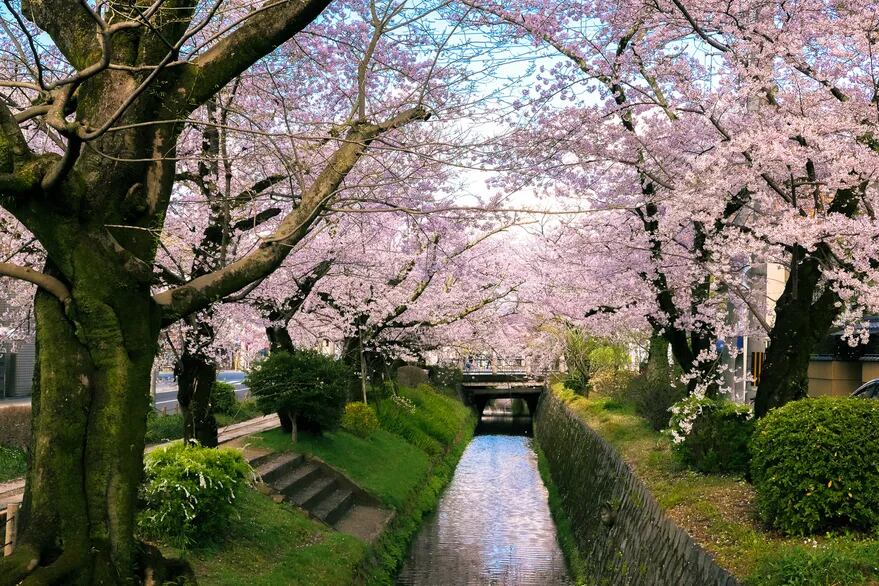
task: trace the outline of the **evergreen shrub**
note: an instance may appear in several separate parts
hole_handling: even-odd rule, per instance
[[[689,397],[673,405],[670,428],[675,444],[674,452],[677,458],[687,467],[705,473],[725,473],[747,475],[750,458],[749,444],[754,428],[754,420],[750,407],[722,399]]]
[[[212,448],[176,443],[151,451],[145,458],[145,478],[139,493],[141,505],[137,520],[140,533],[145,537],[175,547],[186,549],[207,544],[223,534],[232,521],[235,501],[239,494],[253,478],[252,470],[239,451],[234,449]]]
[[[645,373],[632,378],[624,394],[624,399],[632,404],[638,414],[646,419],[654,430],[658,431],[667,428],[671,417],[670,408],[677,402],[685,397],[687,392],[685,386],[679,383],[675,384],[672,377],[668,371],[660,369],[656,371],[649,370]]]
[[[238,405],[238,401],[235,392],[235,388],[232,384],[220,381],[214,381],[211,392],[211,405],[213,413],[217,414],[232,415],[236,412]]]
[[[261,410],[265,413],[278,412],[283,422],[285,417],[289,423],[290,414],[294,415],[299,427],[315,433],[335,429],[340,423],[352,377],[351,371],[344,363],[312,350],[297,350],[291,353],[275,352],[254,367],[248,375],[247,383]]]
[[[751,444],[751,473],[761,517],[772,526],[787,534],[802,535],[849,529],[869,531],[879,529],[879,466],[876,461],[879,450],[879,401],[850,398],[825,398],[796,400],[771,411],[757,423]]]

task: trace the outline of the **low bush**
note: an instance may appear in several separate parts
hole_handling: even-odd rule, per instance
[[[140,491],[141,509],[138,515],[138,528],[144,537],[172,546],[185,549],[206,544],[221,536],[231,523],[235,499],[253,477],[253,472],[239,451],[231,449],[211,448],[176,443],[153,451],[146,456],[144,482]]]
[[[31,407],[28,405],[14,406],[0,408],[0,444],[13,448],[26,451],[29,449],[31,437]]]
[[[402,437],[411,444],[433,456],[442,452],[443,446],[452,443],[458,430],[470,412],[458,401],[437,392],[427,385],[422,385],[415,389],[401,388],[397,394],[382,401],[377,406],[377,414],[382,427],[386,430]]]
[[[148,444],[162,443],[183,437],[184,423],[183,415],[178,413],[172,414],[162,414],[153,409],[148,414],[145,441]]]
[[[380,428],[380,425],[374,408],[362,402],[354,402],[346,405],[341,424],[342,428],[349,432],[362,438],[367,438],[375,431]]]
[[[668,426],[674,443],[674,451],[678,460],[686,466],[704,473],[716,473],[747,474],[750,456],[749,451],[749,444],[754,428],[753,414],[750,407],[722,399],[698,398],[691,396],[676,403],[671,409],[672,415]]]
[[[624,397],[633,377],[633,373],[626,369],[602,369],[594,374],[590,380],[591,391],[609,398],[618,399]]]
[[[667,428],[671,417],[670,408],[686,395],[686,389],[683,384],[675,383],[672,374],[664,370],[652,372],[648,370],[645,374],[633,377],[624,393],[624,399],[632,404],[638,414],[647,420],[654,430],[658,431]]]
[[[759,513],[766,522],[785,533],[801,535],[850,528],[867,531],[879,528],[879,468],[875,464],[879,446],[879,401],[844,398],[819,398],[798,400],[771,411],[757,423],[751,446],[751,471]]]
[[[299,427],[317,433],[337,427],[341,419],[352,375],[348,367],[343,363],[315,351],[299,350],[290,353],[277,351],[255,366],[248,375],[247,383],[261,410],[265,413],[278,412],[283,421],[294,419]]]
[[[576,370],[568,373],[563,382],[564,387],[576,393],[584,395],[588,395],[587,391],[589,390],[589,380],[588,375]]]
[[[231,415],[236,411],[238,403],[234,385],[220,381],[214,381],[211,392],[211,406],[214,414],[220,414]]]

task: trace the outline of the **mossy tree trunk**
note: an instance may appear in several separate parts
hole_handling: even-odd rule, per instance
[[[35,299],[37,362],[33,400],[33,440],[20,528],[20,542],[8,565],[0,566],[0,584],[13,584],[26,577],[25,584],[109,584],[130,583],[136,566],[143,568],[133,536],[138,486],[141,478],[146,415],[150,405],[149,382],[160,323],[147,288],[102,278],[101,263],[82,246],[76,264],[84,269],[73,284],[67,310],[57,298],[39,291]],[[119,271],[106,271],[119,278]]]
[[[235,78],[313,21],[331,0],[300,0],[266,4],[191,60],[182,62],[173,44],[182,40],[196,13],[193,3],[169,0],[148,15],[129,3],[111,1],[99,15],[88,3],[63,0],[27,0],[23,11],[80,74],[46,92],[45,107],[34,114],[66,144],[65,156],[33,150],[8,104],[0,102],[0,205],[22,223],[41,244],[48,259],[44,272],[0,262],[0,274],[30,281],[40,288],[35,301],[39,370],[34,398],[34,433],[16,554],[0,559],[0,586],[16,584],[67,585],[161,583],[172,576],[156,549],[137,543],[134,536],[137,488],[141,478],[146,419],[150,404],[150,375],[160,330],[268,277],[306,235],[374,138],[430,115],[417,106],[374,124],[361,119],[351,123],[294,207],[277,224],[272,236],[227,266],[153,294],[157,235],[163,228],[175,178],[176,144],[185,120]],[[112,23],[103,22],[103,14],[112,15]]]

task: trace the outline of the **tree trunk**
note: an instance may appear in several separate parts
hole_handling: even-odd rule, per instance
[[[808,390],[808,368],[810,357],[815,347],[828,333],[842,307],[835,307],[840,298],[827,286],[816,300],[815,294],[822,275],[819,261],[812,256],[807,256],[794,266],[796,274],[787,279],[783,293],[776,303],[776,316],[765,355],[763,372],[755,399],[755,415],[760,418],[773,408],[781,406],[790,401],[805,397]],[[799,249],[799,256],[803,257],[803,250]]]
[[[367,389],[368,385],[367,382],[368,378],[367,369],[367,363],[363,347],[362,332],[359,338],[359,356],[362,399],[363,403],[367,404]]]
[[[24,501],[20,516],[20,542],[14,554],[0,563],[0,584],[55,584],[74,585],[139,583],[147,570],[160,579],[165,573],[148,567],[143,558],[145,550],[134,541],[137,489],[142,477],[144,440],[147,413],[150,406],[149,383],[158,332],[148,291],[115,288],[110,300],[93,283],[71,288],[73,309],[66,310],[56,298],[40,291],[35,297],[37,360],[33,399],[33,436]]]
[[[292,443],[296,444],[298,437],[298,426],[296,421],[297,417],[294,413],[288,411],[287,416],[289,422],[291,438]]]
[[[195,354],[184,351],[180,358],[178,382],[178,400],[184,419],[184,442],[195,441],[204,446],[213,447],[218,446],[217,424],[213,413],[211,397],[213,385],[216,379],[217,370],[214,362],[202,354]]]
[[[292,352],[296,349],[288,330],[285,326],[273,325],[266,327],[266,334],[268,339],[271,352]]]

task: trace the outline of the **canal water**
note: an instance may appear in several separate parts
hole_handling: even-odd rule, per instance
[[[566,585],[570,583],[563,555],[557,542],[556,531],[547,503],[547,492],[538,472],[537,457],[532,446],[530,418],[491,415],[483,417],[476,435],[466,449],[434,515],[425,522],[398,577],[398,584],[408,586],[468,586],[472,585],[535,586]]]

